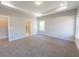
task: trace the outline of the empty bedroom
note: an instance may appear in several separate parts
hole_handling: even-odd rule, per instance
[[[37,1],[0,1],[0,57],[79,57],[79,1],[41,1],[35,0]]]

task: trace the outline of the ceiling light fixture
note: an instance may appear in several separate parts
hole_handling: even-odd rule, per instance
[[[65,5],[63,4],[62,2],[60,5],[61,7]]]
[[[42,13],[34,13],[35,16],[38,17],[42,16]]]
[[[57,11],[62,10],[67,8],[67,2],[63,2],[65,3],[61,3],[59,8],[56,10],[59,10]]]
[[[42,4],[42,1],[34,1],[35,4],[39,6],[40,5]]]

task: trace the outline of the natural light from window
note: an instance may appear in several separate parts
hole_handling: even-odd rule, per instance
[[[39,31],[45,31],[45,21],[39,21]]]

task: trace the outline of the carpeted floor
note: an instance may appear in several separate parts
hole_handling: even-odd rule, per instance
[[[6,41],[6,42],[3,43],[5,44],[0,44],[0,57],[74,57],[79,56],[79,51],[78,51],[76,46],[74,42],[72,42],[60,39],[54,38],[49,37],[41,35],[36,35],[34,36],[25,38],[17,40],[10,42]]]

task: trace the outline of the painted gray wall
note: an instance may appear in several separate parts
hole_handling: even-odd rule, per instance
[[[76,9],[74,10],[72,10],[60,13],[52,15],[50,15],[39,18],[39,21],[44,20],[45,22],[45,31],[43,32],[39,32],[45,35],[51,36],[54,37],[63,39],[67,40],[71,40],[72,42],[74,35],[75,31],[75,27],[76,13]]]

